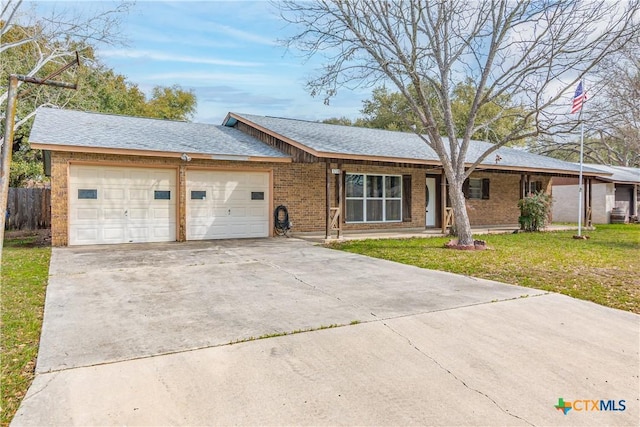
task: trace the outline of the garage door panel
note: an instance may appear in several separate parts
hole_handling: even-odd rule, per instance
[[[102,211],[104,220],[123,220],[124,216],[124,208],[110,209],[112,208],[103,208]]]
[[[90,183],[99,183],[101,179],[100,173],[98,170],[85,168],[86,169],[77,170],[77,174],[71,174],[69,179],[71,183],[76,183],[80,182],[89,184]]]
[[[149,218],[149,211],[146,209],[130,209],[128,212],[129,216],[131,220],[145,220]]]
[[[160,172],[152,172],[152,179],[156,185],[168,188],[172,186],[174,181],[175,177],[174,173],[170,171],[164,171]]]
[[[254,208],[250,208],[247,215],[250,217],[255,218],[262,218],[268,215],[267,208],[265,207],[256,207]]]
[[[107,226],[102,227],[102,232],[104,240],[108,242],[124,242],[125,236],[125,230],[123,226],[111,226],[107,225]]]
[[[164,241],[169,238],[173,238],[174,237],[170,234],[170,230],[166,228],[154,228],[152,231],[154,240],[160,241]]]
[[[87,208],[81,209],[83,208],[75,210],[77,214],[76,214],[75,218],[79,220],[98,220],[99,218],[99,210],[95,208]]]
[[[247,216],[246,213],[246,209],[241,207],[237,207],[239,208],[234,208],[231,213],[232,216],[236,218],[243,218]]]
[[[191,208],[190,213],[190,217],[194,219],[207,218],[211,216],[210,213],[210,209],[208,208]]]
[[[101,181],[106,183],[114,181],[120,181],[126,179],[128,176],[128,172],[126,169],[116,168],[111,168],[109,169],[103,169],[98,171],[98,173],[102,172],[101,177]]]
[[[229,209],[228,209],[224,207],[214,207],[212,210],[212,216],[216,218],[221,219],[225,218],[228,214]]]
[[[129,192],[129,200],[133,200],[137,201],[146,202],[150,199],[150,193],[148,190],[144,189],[130,189]]]
[[[257,237],[265,237],[269,235],[269,222],[270,216],[268,211],[270,190],[269,185],[269,173],[263,172],[204,171],[187,171],[187,239],[192,240],[224,238]],[[193,191],[206,192],[203,199],[199,198],[191,199]],[[264,196],[263,200],[252,200],[252,192],[261,192]],[[202,197],[202,192],[195,196]]]
[[[152,211],[152,215],[154,219],[170,219],[175,218],[172,214],[171,210],[167,208],[154,208]]]
[[[147,225],[136,226],[134,225],[128,228],[129,233],[129,237],[132,239],[140,240],[144,241],[148,241],[149,232],[147,226]]]
[[[123,188],[105,188],[103,191],[103,198],[106,200],[125,200],[125,189]]]
[[[79,227],[75,230],[76,238],[79,241],[91,242],[94,241],[98,238],[98,231],[96,227],[85,228]]]

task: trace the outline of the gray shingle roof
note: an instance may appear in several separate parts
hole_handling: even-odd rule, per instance
[[[640,168],[625,167],[617,166],[610,166],[595,164],[584,164],[591,169],[602,171],[612,175],[610,176],[601,176],[603,180],[620,183],[629,183],[640,184]]]
[[[284,158],[289,156],[236,129],[217,125],[173,121],[104,114],[49,108],[39,108],[28,140],[33,143],[64,146],[133,150],[212,155]]]
[[[297,142],[318,152],[330,154],[341,154],[391,158],[396,159],[439,161],[435,152],[423,142],[421,138],[412,133],[330,124],[300,120],[235,113],[233,114]],[[502,158],[497,165],[502,167],[521,168],[541,170],[565,171],[569,173],[579,173],[579,167],[573,163],[535,154],[519,149],[501,147],[481,163],[495,166],[496,153]],[[488,142],[471,141],[467,157],[468,162],[472,162],[491,146]],[[598,171],[584,167],[584,173],[594,173]],[[233,125],[233,119],[227,123]]]

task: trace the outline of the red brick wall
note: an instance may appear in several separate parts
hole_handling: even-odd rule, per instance
[[[520,198],[520,174],[506,174],[482,172],[475,172],[471,174],[471,178],[490,178],[490,196],[488,200],[471,199],[467,199],[467,211],[472,226],[495,225],[517,225],[520,212],[517,205]],[[531,175],[531,181],[542,181],[543,190],[550,194],[551,191],[550,177]]]

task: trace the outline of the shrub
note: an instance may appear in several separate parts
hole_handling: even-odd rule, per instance
[[[539,231],[544,228],[548,220],[551,209],[552,200],[550,195],[543,192],[538,192],[534,194],[531,193],[523,199],[519,200],[518,205],[520,212],[519,222],[522,230],[531,232],[534,231]]]

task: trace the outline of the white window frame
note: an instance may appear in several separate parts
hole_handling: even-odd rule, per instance
[[[388,174],[381,174],[349,173],[345,175],[362,176],[363,186],[363,193],[362,197],[351,197],[347,196],[345,187],[345,223],[393,223],[402,222],[403,214],[403,206],[402,202],[403,192],[403,184],[402,175]],[[383,178],[382,187],[383,193],[382,197],[367,197],[367,178],[372,176],[379,176]],[[358,200],[362,202],[362,220],[353,220],[347,221],[348,216],[346,200]],[[382,220],[367,220],[367,200],[378,200],[382,202]],[[400,184],[400,197],[387,197],[386,181],[387,177],[393,177],[398,179]],[[399,201],[400,207],[399,219],[387,220],[386,205],[386,201]]]

